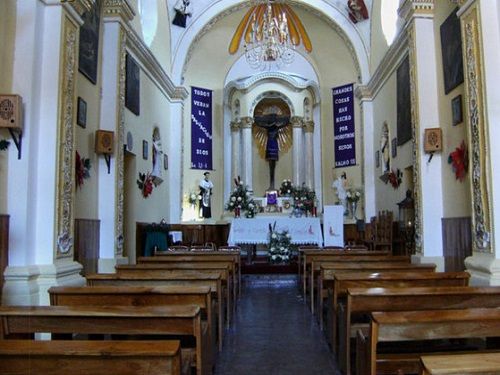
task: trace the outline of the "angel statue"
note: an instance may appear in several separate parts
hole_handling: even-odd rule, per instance
[[[253,129],[254,137],[257,143],[261,157],[268,161],[269,165],[270,179],[270,183],[269,190],[274,190],[274,180],[276,163],[279,159],[279,151],[286,152],[292,144],[291,126],[287,126],[290,120],[289,116],[280,116],[276,114],[268,114],[266,115],[258,116],[254,117],[254,123],[255,125]]]

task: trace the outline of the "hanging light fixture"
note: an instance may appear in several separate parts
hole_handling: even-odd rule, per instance
[[[290,64],[293,62],[295,55],[295,50],[302,40],[305,49],[308,53],[312,51],[312,46],[306,31],[300,20],[292,9],[286,4],[271,0],[266,0],[252,7],[245,15],[239,25],[232,39],[229,49],[229,54],[235,54],[240,46],[241,39],[244,38],[244,48],[246,60],[251,67],[255,69],[263,69],[270,68],[272,64],[278,67]]]

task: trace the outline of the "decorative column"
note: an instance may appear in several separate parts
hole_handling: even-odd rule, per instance
[[[304,124],[303,117],[293,116],[291,119],[291,123],[293,130],[292,162],[292,181],[295,186],[301,186],[304,181],[302,173],[303,166],[302,162],[304,153],[303,144],[303,128]]]
[[[253,193],[253,171],[252,148],[252,126],[254,121],[252,117],[243,117],[241,120],[241,129],[242,145],[241,149],[242,165],[242,170],[241,177],[246,185],[248,185],[249,190]]]
[[[104,158],[100,158],[98,167],[99,189],[99,218],[101,223],[100,232],[100,253],[98,265],[98,272],[114,272],[114,267],[118,259],[123,257],[123,222],[124,190],[124,116],[125,94],[125,65],[127,36],[125,26],[132,20],[135,15],[128,0],[105,0],[103,6],[103,17],[102,80],[102,92],[100,122],[101,129],[114,131],[115,151],[111,158],[111,168],[109,174]]]
[[[458,13],[461,23],[465,86],[465,110],[468,133],[468,144],[470,157],[469,178],[471,188],[472,204],[472,245],[473,255],[465,260],[466,267],[471,276],[471,285],[500,285],[500,250],[496,246],[496,240],[500,235],[500,227],[494,223],[500,223],[500,208],[494,202],[500,200],[500,170],[492,168],[500,162],[500,149],[492,143],[500,138],[500,130],[496,124],[500,116],[500,111],[497,104],[500,99],[500,79],[498,75],[498,66],[500,62],[500,37],[498,30],[500,26],[498,16],[500,9],[498,2],[494,0],[476,0],[474,1],[456,1],[461,7]]]
[[[21,157],[18,161],[16,147],[9,148],[7,201],[11,221],[9,241],[9,265],[5,271],[5,283],[3,293],[3,303],[10,305],[42,305],[49,304],[47,289],[54,285],[82,285],[85,281],[79,274],[83,266],[74,261],[74,214],[73,210],[74,192],[74,135],[79,28],[82,23],[81,14],[90,8],[91,1],[77,0],[70,5],[57,2],[17,2],[16,7],[17,24],[23,24],[22,28],[16,28],[15,41],[16,48],[13,61],[22,61],[22,64],[14,64],[12,91],[22,96],[26,107]]]
[[[313,140],[314,132],[314,121],[310,120],[304,122],[305,143],[305,183],[308,188],[314,189],[314,138]]]
[[[413,150],[413,168],[415,208],[415,230],[416,254],[413,258],[413,262],[435,262],[439,270],[444,270],[443,245],[442,241],[441,220],[443,216],[442,167],[441,153],[435,155],[430,163],[429,155],[424,153],[422,141],[426,128],[434,128],[440,124],[439,117],[438,98],[436,54],[434,26],[434,0],[405,0],[399,11],[401,18],[405,19],[407,25],[406,29],[408,34],[410,74],[411,111]]]
[[[369,221],[371,217],[376,216],[377,212],[376,210],[375,179],[376,178],[375,173],[374,147],[375,141],[374,137],[373,102],[373,97],[370,89],[365,86],[358,86],[355,93],[360,103],[362,127],[362,135],[363,163],[362,184],[364,188],[364,195],[363,199],[364,203],[364,210],[365,220]]]
[[[240,175],[241,155],[240,151],[241,151],[241,121],[230,121],[231,137],[231,173],[230,180]]]

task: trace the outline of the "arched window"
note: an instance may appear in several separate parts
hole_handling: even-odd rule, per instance
[[[382,0],[381,5],[381,18],[382,30],[386,39],[388,45],[391,45],[396,35],[397,29],[398,13],[399,0]]]
[[[138,0],[138,9],[140,17],[144,42],[150,47],[156,35],[158,23],[157,0]]]

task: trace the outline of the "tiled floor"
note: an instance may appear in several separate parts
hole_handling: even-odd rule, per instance
[[[336,375],[336,365],[324,338],[298,290],[296,276],[292,275],[246,275],[244,278],[242,296],[238,302],[238,306],[234,321],[225,338],[222,352],[218,356],[215,369],[215,375],[285,375],[304,375],[327,374]]]

